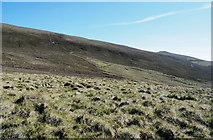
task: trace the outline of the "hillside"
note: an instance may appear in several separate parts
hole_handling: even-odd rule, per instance
[[[185,59],[185,61],[189,61],[195,64],[197,64],[203,66],[211,67],[211,61],[207,61],[203,60],[188,56],[177,54],[172,53],[165,51],[160,51],[156,53],[161,54],[162,54],[174,57],[180,59],[184,61]]]
[[[92,40],[50,32],[4,24],[2,30],[3,36],[3,71],[8,72],[44,73],[48,74],[67,75],[76,75],[94,77],[106,77],[119,79],[126,78],[134,80],[135,75],[133,74],[137,73],[138,80],[143,81],[144,72],[149,75],[146,77],[151,77],[157,73],[162,77],[158,82],[164,81],[170,83],[170,81],[165,81],[164,77],[171,77],[173,76],[190,80],[201,81],[205,82],[210,80],[210,76],[211,68],[205,66],[196,64],[191,62],[160,54],[136,49],[125,46],[104,42]],[[148,81],[153,80],[158,78],[154,77],[152,79],[148,79]],[[108,68],[103,68],[107,64]],[[122,71],[118,71],[119,68]]]
[[[128,138],[155,139],[194,138],[207,138],[211,139],[213,135],[212,102],[213,101],[210,77],[210,67],[205,65],[196,64],[182,57],[178,58],[174,56],[149,52],[132,48],[125,46],[55,33],[3,24],[3,66],[2,83],[1,128],[1,133],[2,139],[17,138],[35,138],[39,139],[54,138]]]

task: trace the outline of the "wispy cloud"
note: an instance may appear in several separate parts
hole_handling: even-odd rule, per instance
[[[211,8],[211,3],[207,3],[209,4],[206,4],[199,8],[197,8],[197,10],[201,10]]]
[[[177,14],[186,13],[188,12],[201,10],[211,8],[211,3],[207,4],[206,4],[200,7],[195,9],[185,10],[180,11],[176,11],[165,13],[162,14],[149,17],[139,20],[135,21],[125,22],[116,23],[105,25],[108,26],[115,26],[126,25],[137,24],[146,22],[154,20],[165,17],[170,16]]]
[[[164,17],[173,15],[179,13],[177,12],[167,12],[169,13],[165,13],[163,14],[150,17],[140,20],[131,22],[125,22],[119,23],[109,24],[109,26],[123,25],[136,24],[145,22],[153,20]]]

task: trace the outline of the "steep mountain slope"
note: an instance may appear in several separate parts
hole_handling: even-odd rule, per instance
[[[3,32],[3,71],[19,71],[31,73],[45,73],[69,75],[82,75],[104,77],[125,78],[125,74],[121,77],[111,73],[107,73],[102,69],[98,68],[91,60],[95,60],[137,68],[157,71],[169,75],[195,80],[209,81],[211,69],[209,67],[193,64],[193,68],[191,62],[160,54],[140,50],[124,46],[98,41],[60,34],[32,29],[3,24],[2,34]]]

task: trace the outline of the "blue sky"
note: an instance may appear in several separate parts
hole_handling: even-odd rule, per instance
[[[47,3],[40,3],[36,2],[32,3],[19,3],[21,2],[13,3],[4,3],[2,5],[2,22],[15,25],[45,30],[76,36],[84,37],[90,39],[100,40],[129,46],[145,50],[157,52],[158,51],[169,51],[175,53],[187,55],[207,60],[211,60],[211,14],[210,3],[194,2],[190,3],[182,2],[173,3],[157,2],[148,3],[144,2],[136,3],[95,3],[91,2],[85,3],[74,3],[70,2],[66,3],[59,2],[55,3],[51,2]]]

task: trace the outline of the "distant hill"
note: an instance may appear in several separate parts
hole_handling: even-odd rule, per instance
[[[167,55],[160,53],[149,52],[125,46],[99,41],[86,39],[84,38],[72,36],[45,31],[21,27],[5,24],[2,25],[3,41],[3,72],[12,71],[32,73],[45,73],[49,74],[72,75],[119,78],[126,78],[126,74],[122,75],[119,75],[119,71],[120,66],[125,66],[139,71],[146,70],[150,70],[187,79],[206,81],[210,81],[211,70],[209,66],[197,64],[188,59],[177,59],[177,57],[171,57],[171,55]],[[100,68],[97,64],[98,61],[101,66],[106,62],[113,65],[113,70],[111,73]],[[135,70],[134,74],[138,72]]]
[[[209,66],[210,68],[211,64],[211,61],[207,61],[196,58],[189,56],[177,54],[165,51],[160,51],[156,53],[161,54],[162,54],[174,57],[185,61],[189,61],[195,64],[197,64],[203,66],[207,66],[208,67]]]

